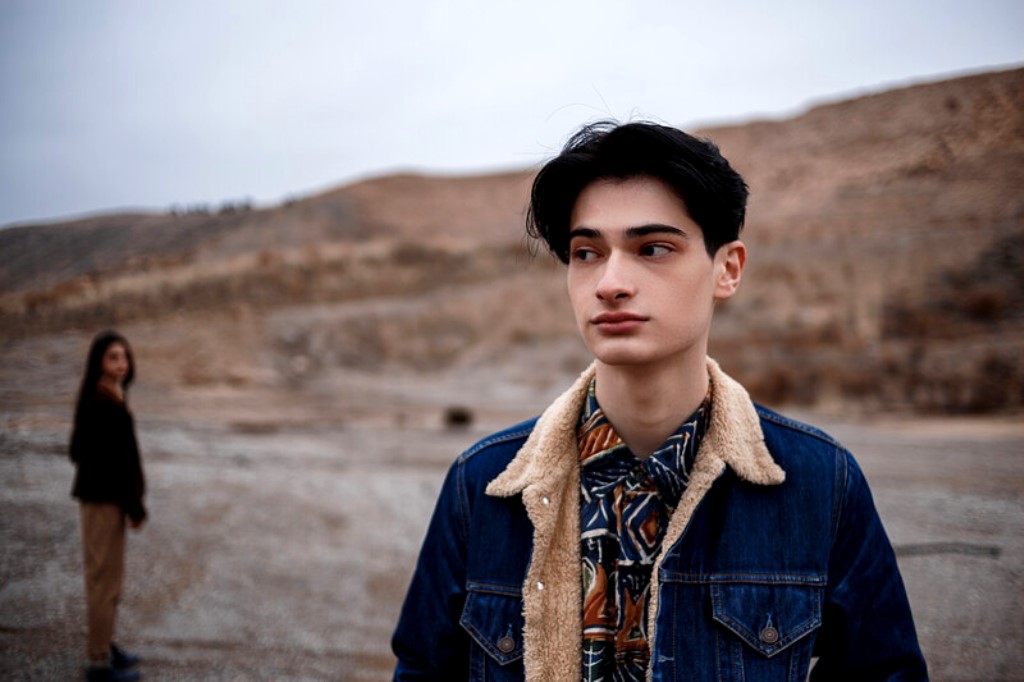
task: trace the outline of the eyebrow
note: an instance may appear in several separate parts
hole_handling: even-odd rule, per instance
[[[678,228],[663,224],[655,223],[627,228],[625,232],[626,239],[639,239],[654,234],[668,234],[685,239],[689,239],[689,235]],[[575,238],[584,238],[599,239],[603,237],[600,231],[592,228],[584,227],[580,227],[570,230],[569,235],[570,241]]]

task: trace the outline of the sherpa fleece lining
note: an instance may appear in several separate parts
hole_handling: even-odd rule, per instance
[[[590,383],[596,373],[596,362],[586,369],[571,387],[544,411],[525,444],[504,471],[488,484],[487,494],[501,498],[520,494],[534,529],[532,558],[523,588],[524,614],[524,663],[527,682],[575,682],[581,679],[582,637],[582,582],[579,543],[579,471],[576,426]],[[722,371],[714,359],[706,359],[712,390],[711,420],[696,457],[688,485],[670,522],[652,573],[648,641],[653,643],[659,594],[658,571],[666,551],[681,536],[695,509],[716,480],[729,466],[741,478],[754,484],[775,485],[783,483],[786,474],[773,460],[764,443],[759,418],[746,390]]]

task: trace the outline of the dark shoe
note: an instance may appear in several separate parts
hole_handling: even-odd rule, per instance
[[[140,661],[139,657],[122,649],[117,645],[112,643],[110,648],[111,650],[111,666],[116,669],[123,669],[132,668],[138,665]]]
[[[139,671],[135,669],[118,669],[111,666],[90,666],[86,671],[86,678],[87,682],[134,682],[140,679]]]

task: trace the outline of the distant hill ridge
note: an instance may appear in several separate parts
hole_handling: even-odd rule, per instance
[[[745,238],[751,259],[741,295],[720,310],[711,350],[766,400],[915,406],[921,409],[993,411],[1024,406],[1024,266],[1024,68],[914,86],[820,106],[791,119],[699,130],[716,141],[752,187]],[[390,176],[360,182],[272,208],[207,214],[98,216],[72,222],[0,229],[0,335],[14,338],[243,305],[259,314],[295,306],[418,297],[435,290],[490,291],[490,306],[525,293],[555,302],[563,285],[560,269],[528,255],[521,224],[532,172],[466,177]],[[528,328],[493,330],[485,310],[446,312],[468,331],[432,362],[459,362],[461,354],[561,337],[573,333],[554,303]],[[415,305],[395,314],[416,317]],[[392,354],[416,362],[416,352]],[[387,341],[401,346],[405,332]]]

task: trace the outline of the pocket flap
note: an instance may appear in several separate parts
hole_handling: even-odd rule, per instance
[[[522,657],[524,620],[522,612],[522,600],[519,588],[485,586],[470,584],[467,591],[467,597],[459,623],[483,649],[500,664],[505,665]]]
[[[767,657],[774,656],[821,625],[822,587],[804,584],[780,584],[720,583],[712,585],[713,616],[715,620],[733,632],[750,646]]]

